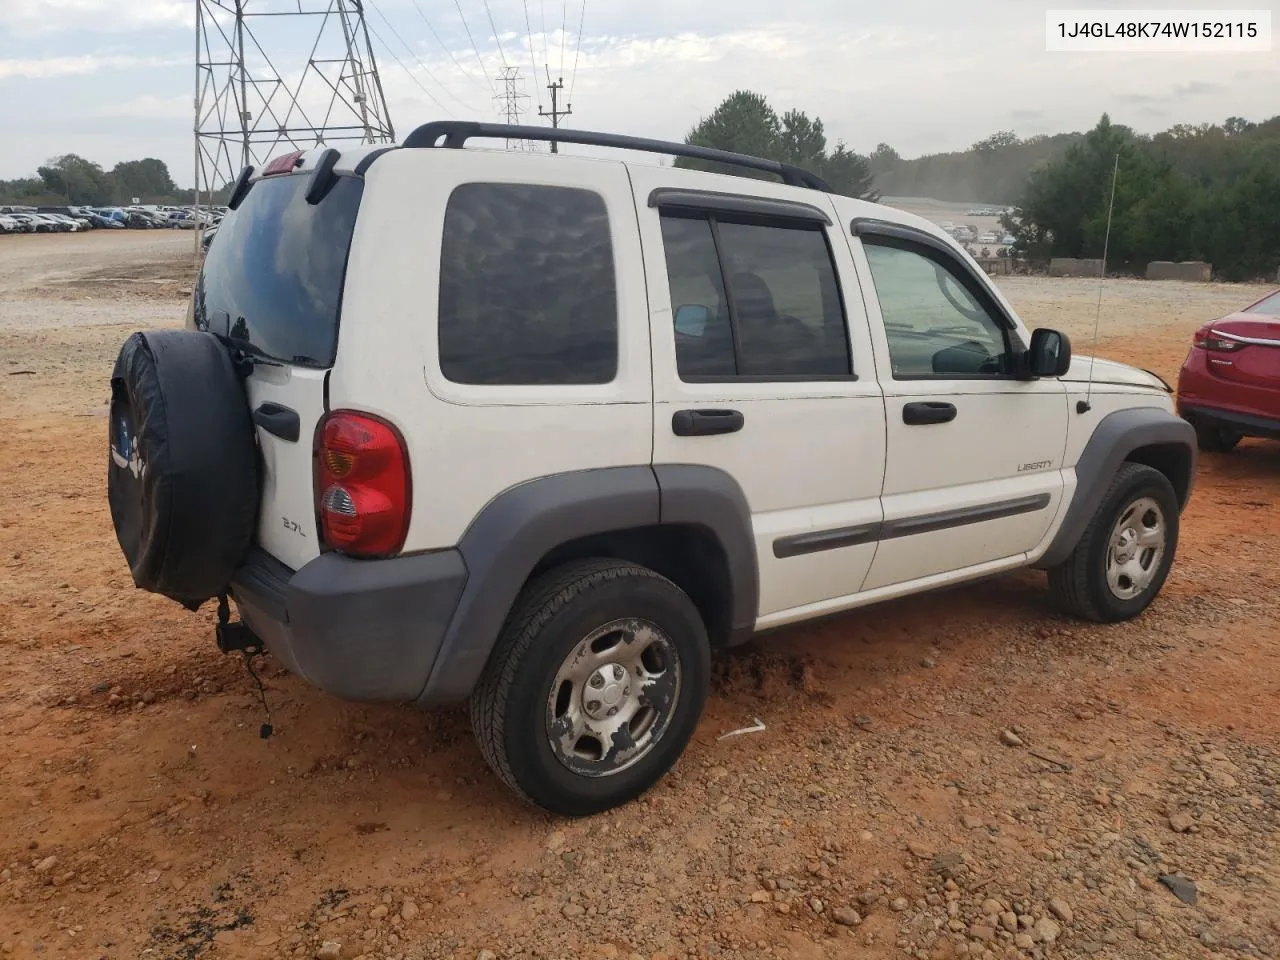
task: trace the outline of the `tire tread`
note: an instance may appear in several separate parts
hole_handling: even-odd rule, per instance
[[[1126,461],[1118,468],[1098,509],[1090,520],[1071,554],[1059,565],[1048,569],[1048,582],[1052,599],[1057,607],[1064,612],[1093,622],[1107,622],[1110,618],[1099,608],[1089,588],[1089,563],[1093,545],[1097,537],[1106,533],[1099,529],[1103,519],[1111,514],[1109,508],[1118,490],[1133,483],[1134,479],[1154,474],[1167,482],[1163,475],[1151,467],[1144,464]]]
[[[670,583],[666,578],[648,568],[622,561],[603,559],[590,559],[572,562],[549,571],[528,584],[518,597],[508,617],[483,674],[469,700],[469,712],[474,735],[485,761],[506,786],[527,802],[537,803],[520,785],[509,764],[505,745],[506,735],[505,711],[511,688],[517,681],[526,652],[550,620],[584,593],[603,583],[625,577],[642,577]]]

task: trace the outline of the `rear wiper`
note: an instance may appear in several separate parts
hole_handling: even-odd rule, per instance
[[[269,366],[284,366],[283,362],[269,355],[259,347],[249,342],[222,335],[214,334],[232,354],[234,360],[256,364],[260,363]]]

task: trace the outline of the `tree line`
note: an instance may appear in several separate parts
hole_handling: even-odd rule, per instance
[[[67,154],[51,160],[37,169],[37,176],[0,181],[0,205],[67,205],[106,206],[129,204],[136,198],[143,203],[189,203],[193,201],[193,191],[180,189],[175,185],[164,162],[154,157],[118,163],[110,170],[75,154]]]
[[[1108,269],[1140,271],[1153,260],[1202,260],[1212,264],[1218,276],[1232,281],[1275,277],[1280,260],[1280,115],[1257,125],[1234,117],[1221,125],[1177,126],[1153,136],[1142,136],[1104,115],[1096,127],[1067,148],[1061,158],[1030,171],[1021,187],[1015,215],[1004,220],[1015,236],[1014,254],[1039,263],[1056,256],[1100,258],[1106,245]],[[1105,242],[1114,174],[1114,210],[1109,242]]]
[[[685,142],[789,162],[821,175],[839,193],[861,198],[912,197],[1014,206],[1018,212],[1002,221],[1015,238],[1014,255],[1037,264],[1053,257],[1100,258],[1103,250],[1113,169],[1118,165],[1113,223],[1107,257],[1109,269],[1141,271],[1152,260],[1205,260],[1222,279],[1241,280],[1275,276],[1280,260],[1280,115],[1257,124],[1234,116],[1221,124],[1178,125],[1155,135],[1141,135],[1104,117],[1091,132],[1021,138],[1011,131],[1000,131],[973,144],[969,150],[904,159],[886,142],[864,157],[840,141],[830,148],[822,121],[795,109],[779,114],[761,94],[737,90],[690,130]],[[714,170],[715,165],[681,158],[676,165]]]

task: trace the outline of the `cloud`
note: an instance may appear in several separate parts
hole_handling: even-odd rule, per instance
[[[99,116],[110,117],[123,117],[154,120],[161,119],[191,119],[193,115],[193,104],[191,95],[178,95],[167,97],[161,97],[151,94],[145,94],[128,100],[111,102],[97,111]]]
[[[187,64],[188,60],[178,57],[169,57],[85,54],[76,56],[53,56],[35,59],[16,59],[0,60],[0,80],[15,78],[40,79],[91,74],[103,70],[113,70],[178,66]]]
[[[1225,89],[1220,83],[1200,81],[1193,81],[1176,86],[1174,90],[1176,96],[1199,96],[1217,93]]]
[[[72,30],[130,31],[142,28],[191,26],[195,20],[192,4],[181,0],[121,0],[114,2],[99,0],[5,0],[4,27],[16,33],[41,34]]]

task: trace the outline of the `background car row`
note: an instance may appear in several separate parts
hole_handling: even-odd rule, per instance
[[[200,225],[206,228],[215,226],[221,221],[225,209],[160,206],[96,207],[70,206],[0,206],[0,234],[74,232],[95,229],[193,229]]]

